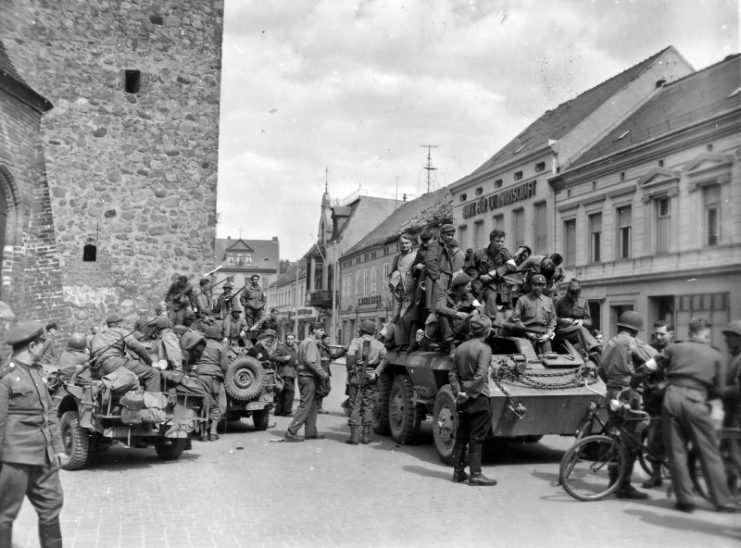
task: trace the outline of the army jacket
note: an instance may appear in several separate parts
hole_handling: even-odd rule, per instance
[[[160,337],[156,340],[153,346],[153,353],[158,360],[163,360],[167,361],[169,369],[182,369],[183,359],[183,352],[178,337],[172,329],[166,328],[160,333]]]
[[[303,339],[299,345],[297,353],[298,369],[298,376],[322,377],[326,374],[321,364],[321,355],[318,347],[316,338],[312,336]]]
[[[622,331],[608,341],[602,353],[599,369],[600,375],[605,382],[608,388],[621,389],[629,387],[632,378],[636,373],[636,368],[657,355],[657,351],[645,342]]]
[[[70,379],[76,371],[78,365],[83,365],[89,360],[89,353],[85,350],[81,351],[75,350],[65,350],[60,357],[59,366],[59,370],[65,379]]]
[[[462,391],[470,397],[475,398],[480,395],[489,396],[488,375],[492,354],[491,347],[477,338],[462,342],[456,349],[454,356],[454,366],[448,373],[450,385],[454,395]]]
[[[469,292],[465,293],[462,297],[459,297],[454,294],[453,290],[449,290],[446,294],[441,295],[435,307],[435,312],[439,315],[451,317],[455,317],[458,312],[471,313],[475,308],[473,304],[473,295]]]
[[[245,309],[248,308],[255,310],[259,310],[265,307],[266,300],[266,296],[259,284],[253,284],[251,283],[240,297],[240,302]]]
[[[556,315],[555,308],[551,299],[543,295],[536,296],[532,293],[520,296],[515,306],[512,318],[512,322],[526,328],[533,328],[553,333],[556,326]]]
[[[218,296],[216,304],[214,308],[215,313],[218,314],[219,319],[223,320],[229,317],[234,306],[234,301],[233,296],[230,291],[228,294],[223,293]]]
[[[0,462],[4,462],[34,465],[43,465],[54,462],[54,454],[63,453],[64,449],[52,402],[40,364],[29,365],[11,357],[9,362],[0,369]]]
[[[567,294],[556,300],[555,307],[556,313],[558,318],[567,318],[575,320],[583,320],[583,326],[589,328],[592,324],[592,320],[587,301],[585,298],[580,296],[575,300]]]
[[[472,278],[478,278],[479,276],[486,275],[493,270],[496,270],[501,276],[507,272],[516,270],[514,266],[506,263],[513,258],[511,253],[505,246],[498,249],[493,249],[492,245],[490,245],[483,249],[476,251],[474,255],[474,267],[466,269],[466,273]],[[493,277],[492,279],[484,283],[484,285],[495,286],[498,284],[498,279]]]
[[[91,354],[97,361],[96,366],[98,366],[107,358],[112,357],[127,358],[127,348],[140,357],[145,363],[150,364],[152,360],[144,346],[131,334],[124,329],[119,327],[111,327],[95,335],[90,342],[91,350]]]
[[[206,345],[197,361],[194,365],[197,375],[211,376],[223,380],[224,374],[228,366],[228,355],[224,345],[213,339],[206,339]]]
[[[279,363],[277,372],[281,377],[290,378],[295,378],[296,374],[297,356],[297,349],[295,345],[291,346],[285,344],[279,344],[274,355],[275,357],[279,358]],[[284,357],[288,357],[288,361],[283,360]]]
[[[356,367],[362,367],[363,349],[365,341],[370,341],[366,368],[367,372],[374,371],[378,376],[383,372],[387,365],[387,351],[384,345],[369,334],[362,334],[364,335],[352,339],[349,345],[346,356],[346,365],[350,382],[356,379],[351,378],[356,374]]]

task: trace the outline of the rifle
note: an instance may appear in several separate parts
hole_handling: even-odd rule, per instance
[[[106,351],[127,338],[137,332],[138,330],[134,329],[115,340],[114,342],[102,349],[95,352],[95,356],[91,351],[91,356],[83,365],[83,370],[89,367]],[[147,322],[144,326],[147,327],[153,324],[159,317],[155,317]]]
[[[358,381],[358,385],[354,399],[350,420],[355,421],[360,421],[360,408],[359,403],[362,396],[362,392],[365,386],[367,365],[370,348],[370,341],[364,339],[363,346],[361,355],[363,363],[362,364],[362,370],[358,371],[357,364],[356,365],[356,376]]]

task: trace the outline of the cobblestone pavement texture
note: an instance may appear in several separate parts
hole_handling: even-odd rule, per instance
[[[344,366],[334,364],[333,391],[324,403],[330,414],[318,416],[319,430],[328,438],[300,443],[272,443],[282,438],[291,418],[277,417],[269,431],[255,433],[249,420],[230,424],[218,442],[197,443],[176,462],[158,461],[152,449],[111,448],[93,467],[77,472],[61,472],[66,500],[61,518],[65,547],[84,548],[149,547],[153,548],[287,546],[543,546],[633,546],[713,547],[738,546],[741,539],[741,521],[737,515],[717,514],[707,505],[691,515],[675,512],[664,488],[651,490],[652,500],[635,502],[612,499],[591,503],[574,501],[556,484],[559,460],[570,442],[568,438],[546,437],[540,444],[492,446],[485,457],[484,473],[500,480],[497,487],[477,488],[451,483],[451,469],[440,463],[432,446],[429,420],[423,426],[423,443],[416,446],[398,446],[389,438],[375,436],[371,445],[346,446],[348,428],[339,404],[343,400]],[[37,548],[36,513],[26,500],[16,524],[14,548]]]

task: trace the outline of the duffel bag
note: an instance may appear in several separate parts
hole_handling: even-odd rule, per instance
[[[134,425],[142,423],[142,418],[141,414],[143,410],[133,410],[126,407],[121,407],[121,419],[122,423],[129,425]]]
[[[143,392],[143,407],[150,409],[165,409],[167,406],[167,398],[165,394],[161,392]]]
[[[168,418],[164,409],[154,408],[145,408],[139,411],[142,423],[159,424],[163,422]]]
[[[139,388],[139,382],[137,376],[131,371],[122,365],[121,367],[104,376],[103,376],[101,380],[104,386],[114,392],[125,392]]]
[[[144,393],[140,390],[133,390],[128,392],[121,398],[119,403],[123,406],[131,410],[139,410],[145,407]]]

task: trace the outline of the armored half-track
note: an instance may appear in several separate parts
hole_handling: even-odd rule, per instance
[[[490,433],[491,437],[536,442],[544,435],[574,435],[585,419],[592,404],[597,404],[605,392],[605,384],[596,376],[594,364],[586,360],[568,341],[555,339],[552,353],[537,355],[529,339],[491,335],[486,340],[493,352],[488,375],[488,383],[491,396],[492,419]],[[431,415],[434,444],[441,460],[447,464],[451,463],[458,418],[455,397],[448,382],[448,373],[455,366],[448,354],[437,351],[415,351],[411,352],[389,352],[389,365],[377,384],[374,429],[377,434],[390,435],[399,444],[412,444],[417,442],[422,421]]]

